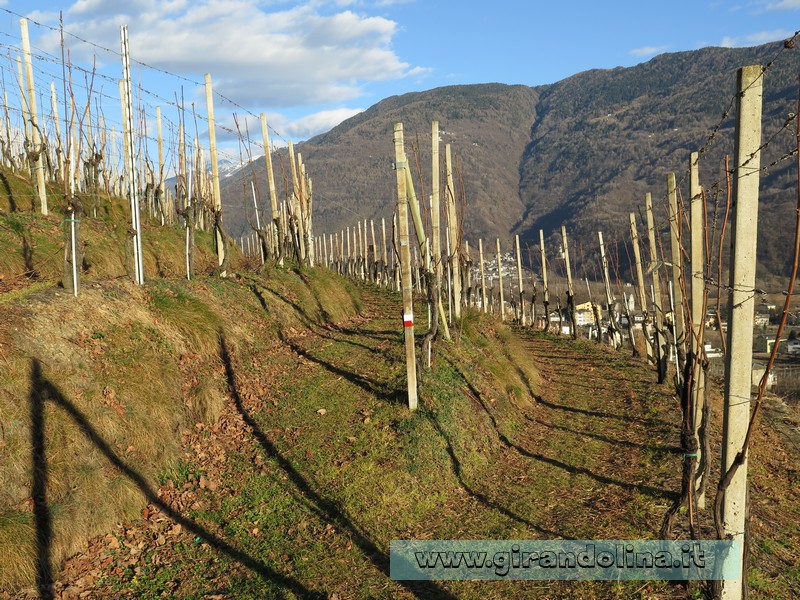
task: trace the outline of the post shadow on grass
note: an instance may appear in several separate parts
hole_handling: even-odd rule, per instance
[[[66,412],[82,433],[106,458],[120,473],[136,485],[149,502],[171,519],[207,543],[213,548],[267,581],[286,589],[303,598],[325,599],[327,594],[313,592],[291,577],[275,570],[261,561],[238,549],[165,503],[148,483],[143,476],[118,456],[110,445],[94,428],[85,416],[56,386],[43,376],[40,360],[33,358],[31,368],[31,429],[33,472],[32,494],[33,498],[37,548],[37,584],[41,598],[53,599],[53,577],[50,559],[52,539],[52,519],[47,503],[47,464],[45,452],[44,425],[44,405],[47,400]]]
[[[321,366],[335,375],[340,376],[348,381],[380,399],[390,402],[402,404],[406,404],[407,401],[406,390],[392,387],[370,379],[352,371],[340,367],[334,364],[319,358],[307,350],[291,340],[287,338],[279,330],[278,335],[282,342],[288,346],[296,353],[304,358]]]
[[[645,444],[613,438],[588,431],[577,430],[564,426],[546,422],[540,419],[525,415],[525,419],[551,429],[554,429],[574,434],[581,437],[589,437],[601,441],[606,442],[613,446],[621,446],[655,452],[661,452],[671,454],[680,454],[684,451],[678,446],[674,446],[650,444]]]
[[[348,335],[355,335],[380,339],[391,339],[402,340],[402,329],[392,330],[377,330],[348,328],[331,322],[328,314],[322,306],[313,289],[308,286],[317,303],[321,314],[325,320],[327,327],[340,333]],[[268,312],[269,308],[262,290],[265,290],[295,310],[305,324],[312,328],[320,325],[317,321],[311,318],[306,310],[296,302],[278,291],[265,287],[253,279],[250,288],[264,310]],[[400,323],[400,317],[397,322]]]
[[[597,417],[614,419],[629,422],[636,422],[648,426],[656,426],[665,424],[656,419],[646,419],[625,415],[619,415],[611,413],[578,408],[559,404],[547,401],[535,392],[529,378],[525,372],[513,358],[506,348],[502,347],[503,353],[525,384],[530,395],[535,398],[536,402],[549,408],[584,414]],[[600,389],[596,386],[592,387],[571,381],[570,385],[576,387],[584,387],[592,389]],[[615,379],[615,381],[623,381],[620,379]],[[559,358],[557,355],[552,358]]]
[[[31,427],[30,432],[32,477],[31,496],[33,503],[33,518],[35,530],[36,554],[36,586],[41,600],[50,600],[54,598],[51,558],[52,534],[52,518],[47,499],[48,479],[48,466],[46,454],[45,423],[45,403],[49,396],[49,386],[43,377],[40,363],[35,359],[31,365],[29,402]]]
[[[323,520],[334,524],[347,533],[368,560],[386,576],[390,576],[389,556],[381,550],[359,525],[350,519],[334,502],[315,491],[304,477],[278,449],[262,430],[254,418],[245,407],[239,393],[232,361],[225,339],[224,333],[221,329],[218,333],[219,355],[223,363],[229,392],[236,409],[267,456],[274,459],[292,483],[308,502],[309,508]],[[398,583],[419,598],[450,600],[456,597],[433,582],[423,581],[398,581]]]
[[[427,410],[423,409],[419,412],[429,421],[443,439],[446,445],[446,450],[449,456],[454,475],[465,492],[481,504],[490,509],[499,512],[509,518],[533,529],[539,533],[551,536],[555,539],[564,537],[563,533],[545,529],[488,497],[487,495],[477,491],[467,484],[464,480],[461,463],[456,454],[450,438],[435,415]]]
[[[9,206],[10,212],[17,212],[18,209],[14,195],[11,188],[7,177],[4,173],[0,173],[0,181],[7,196],[9,201]]]
[[[449,363],[460,376],[467,386],[470,392],[475,398],[486,413],[500,441],[506,446],[513,449],[522,455],[564,470],[572,474],[581,474],[591,478],[600,483],[612,485],[631,491],[636,491],[650,496],[654,498],[662,498],[674,500],[678,493],[646,485],[634,484],[594,472],[587,468],[573,465],[531,451],[511,441],[500,429],[496,419],[486,404],[480,393],[469,380],[460,368],[452,361],[448,359]],[[538,396],[537,402],[547,405]]]

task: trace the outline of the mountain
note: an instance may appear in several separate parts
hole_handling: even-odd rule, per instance
[[[488,84],[446,87],[387,98],[322,135],[297,145],[313,181],[316,234],[336,232],[360,219],[390,218],[396,202],[393,170],[393,123],[402,122],[419,196],[430,194],[430,121],[439,120],[443,165],[444,143],[451,143],[456,165],[457,193],[466,199],[465,237],[473,242],[498,237],[509,245],[513,234],[519,234],[525,244],[537,245],[540,227],[553,243],[563,223],[575,238],[593,249],[598,229],[611,241],[628,238],[628,213],[643,205],[645,191],[651,191],[661,217],[665,216],[666,173],[676,171],[683,197],[688,198],[689,153],[703,148],[700,179],[709,192],[709,210],[724,205],[724,195],[714,194],[724,187],[723,155],[733,154],[734,106],[737,68],[750,64],[768,65],[764,76],[763,141],[770,141],[763,152],[762,165],[768,165],[796,148],[793,122],[784,129],[789,113],[795,113],[800,56],[797,51],[776,43],[750,48],[712,48],[660,55],[636,67],[586,71],[553,84],[535,87],[519,85]],[[780,225],[793,215],[796,179],[793,160],[781,160],[762,176],[762,207],[758,258],[769,272],[785,272],[789,259],[785,249],[791,232],[782,232]],[[241,182],[230,176],[225,183],[229,227],[237,234],[243,223]],[[260,188],[265,190],[263,161],[256,167]],[[278,188],[282,190],[282,177],[276,164]]]

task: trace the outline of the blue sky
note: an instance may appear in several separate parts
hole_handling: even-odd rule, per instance
[[[237,103],[238,108],[218,100],[214,108],[219,122],[228,129],[220,138],[230,144],[234,110],[243,124],[247,112],[267,114],[271,127],[285,139],[302,140],[323,131],[388,96],[449,85],[494,82],[534,85],[551,83],[587,69],[635,65],[663,52],[691,50],[706,46],[748,46],[789,37],[800,27],[800,0],[673,0],[669,2],[573,2],[437,0],[310,0],[298,2],[275,0],[69,0],[62,1],[0,0],[0,65],[7,85],[15,80],[8,56],[19,54],[19,17],[15,13],[29,17],[38,86],[46,89],[60,72],[60,66],[47,60],[59,55],[58,12],[63,11],[65,30],[97,45],[92,46],[67,35],[72,62],[89,70],[96,59],[99,73],[94,89],[106,95],[102,108],[108,122],[114,123],[114,80],[121,75],[119,57],[96,46],[119,50],[119,25],[128,24],[135,82],[142,83],[142,104],[149,115],[160,104],[168,121],[176,109],[165,104],[183,91],[187,104],[195,102],[198,113],[205,114],[204,96],[197,84],[210,71],[217,91]],[[87,87],[84,73],[74,73],[75,88]],[[254,138],[260,130],[253,118],[247,120]]]

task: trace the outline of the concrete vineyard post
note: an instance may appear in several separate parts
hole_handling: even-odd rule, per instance
[[[741,68],[738,72],[737,116],[735,138],[735,175],[733,179],[733,219],[731,232],[732,260],[730,275],[728,345],[725,374],[722,461],[723,473],[730,468],[738,452],[742,450],[750,416],[753,325],[755,298],[753,291],[755,286],[760,160],[762,89],[763,85],[762,66],[754,65]],[[748,458],[746,454],[725,491],[722,512],[723,527],[727,535],[742,542],[740,548],[744,548],[747,510],[747,480]],[[722,581],[722,598],[728,600],[742,599],[746,579]]]

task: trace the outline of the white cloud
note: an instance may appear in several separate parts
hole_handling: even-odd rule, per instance
[[[647,46],[631,50],[630,54],[635,57],[646,57],[651,56],[662,53],[668,49],[668,46],[664,45],[660,46]]]
[[[782,29],[758,32],[740,37],[725,36],[719,44],[723,47],[738,47],[759,45],[774,41],[783,40],[792,37],[795,33],[788,30]]]
[[[345,120],[363,111],[363,109],[339,108],[340,109],[325,110],[306,116],[294,121],[286,123],[284,126],[286,132],[294,138],[303,139],[307,139],[319,134],[328,131]]]
[[[766,9],[769,10],[796,10],[800,9],[800,0],[780,0],[777,2],[771,2],[767,4]]]
[[[128,24],[131,55],[133,60],[200,81],[205,72],[213,73],[215,90],[248,107],[280,107],[348,102],[362,95],[362,84],[374,81],[388,81],[419,74],[419,69],[401,60],[390,47],[398,25],[386,17],[366,15],[338,7],[354,3],[349,0],[336,0],[332,3],[312,0],[285,8],[266,8],[264,0],[129,0],[123,5],[105,0],[76,0],[65,13],[65,29],[107,48],[116,49],[119,45],[119,25]],[[72,47],[73,59],[89,63],[95,49],[68,39]],[[36,42],[53,53],[59,49],[58,32],[49,32]],[[99,61],[117,61],[117,57],[99,56]]]

